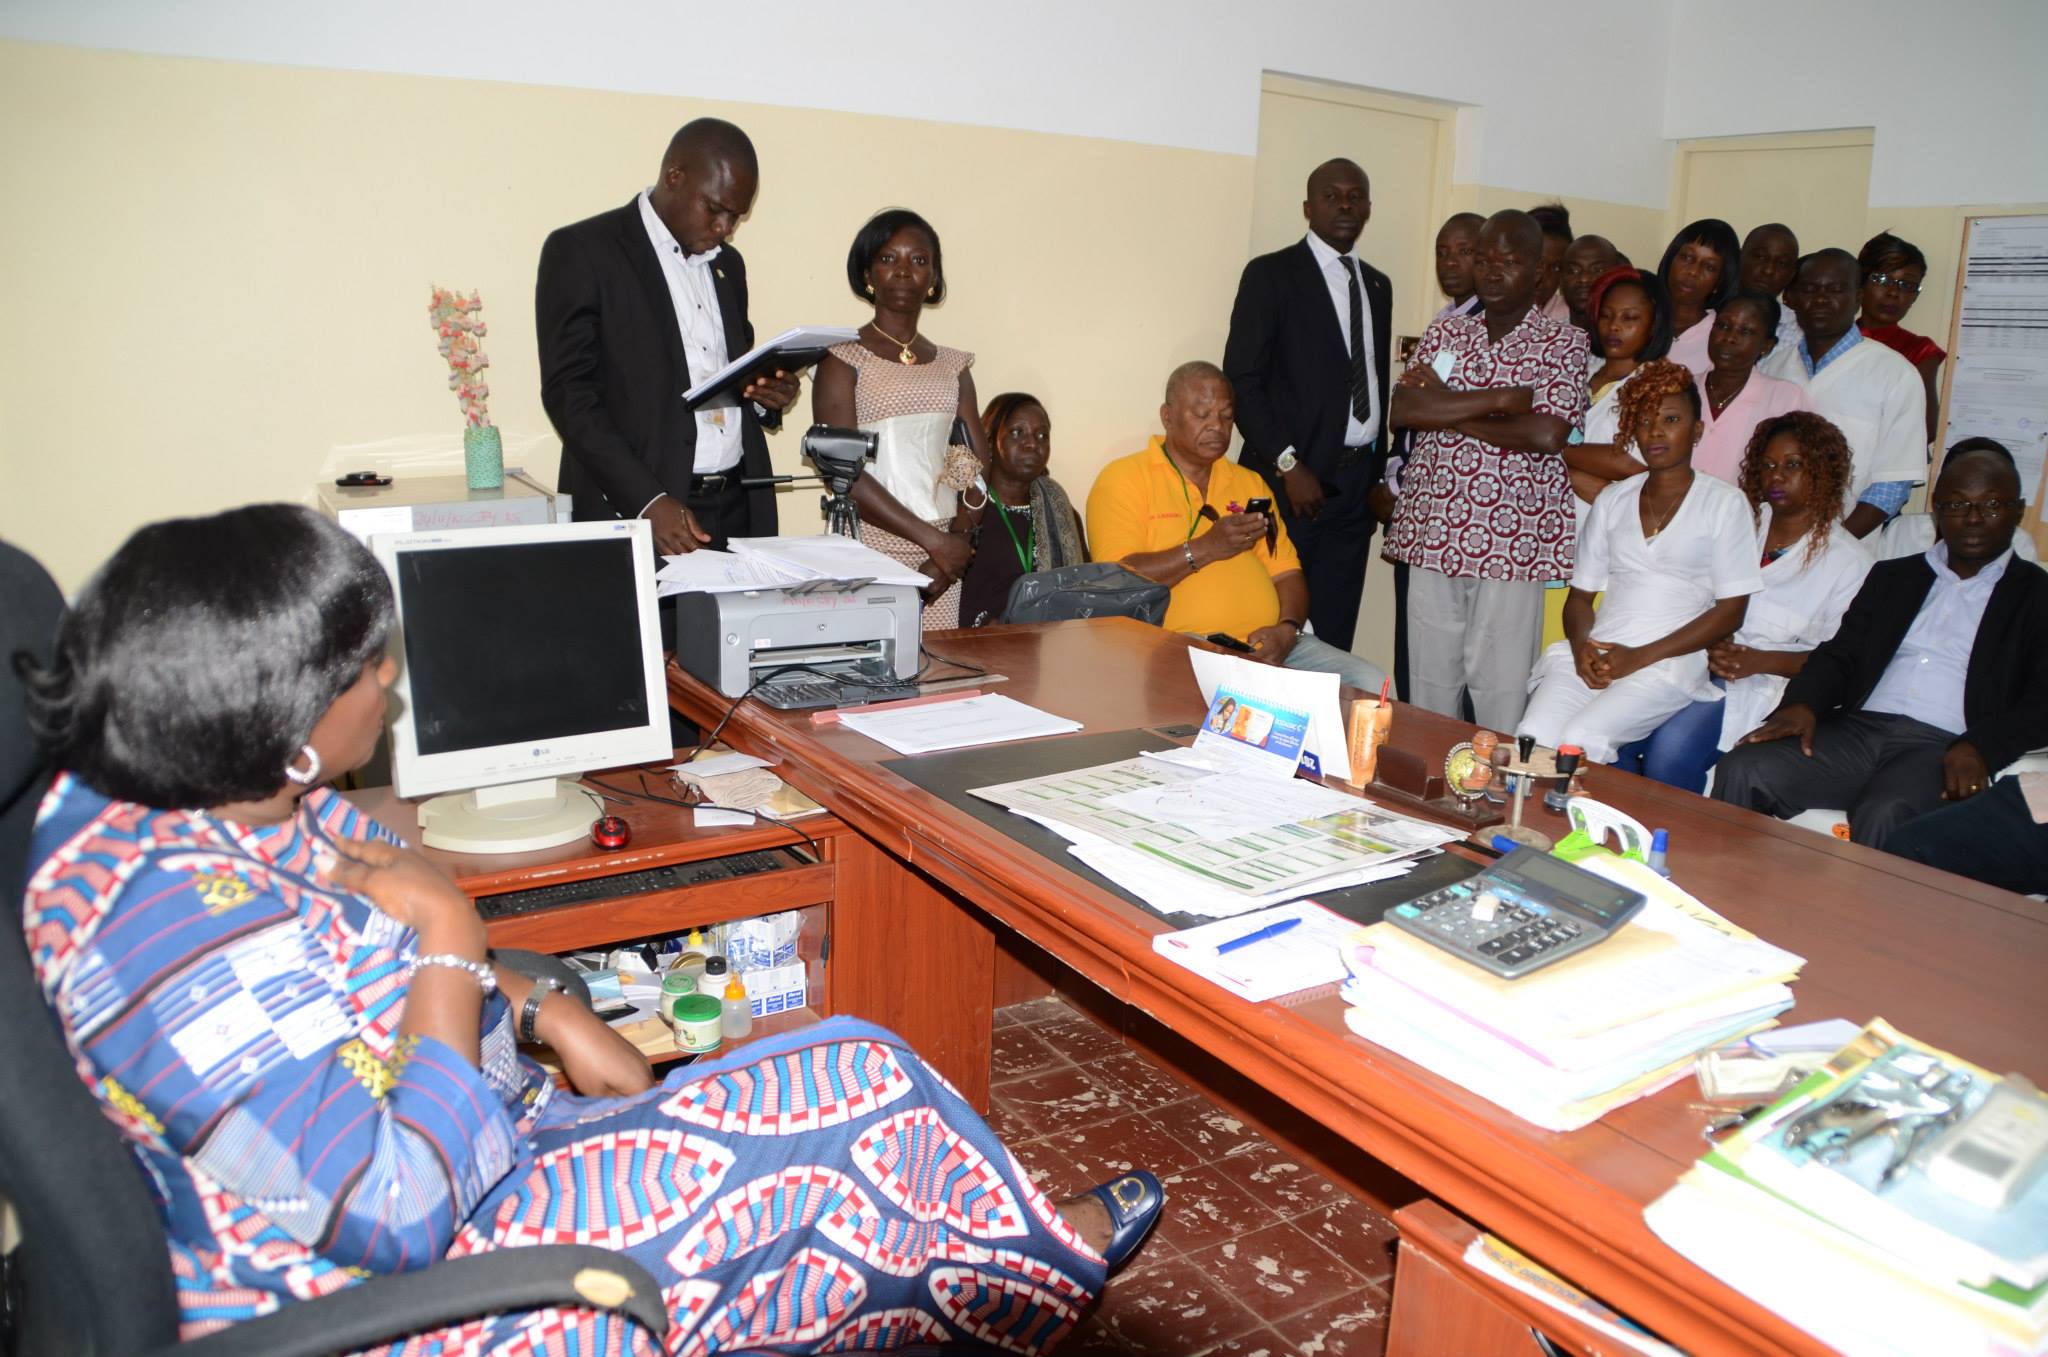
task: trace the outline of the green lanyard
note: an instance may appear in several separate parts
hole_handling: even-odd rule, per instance
[[[1165,459],[1174,471],[1179,482],[1185,508],[1189,516],[1187,531],[1184,541],[1191,541],[1201,517],[1200,511],[1195,508],[1190,497],[1190,489],[1186,476],[1168,454]],[[1205,498],[1203,508],[1208,508]]]
[[[1026,542],[1020,542],[1012,524],[1008,507],[992,495],[999,516],[1011,540],[1021,568],[1026,573],[1032,573],[1035,556],[1035,516],[1028,507],[1024,510],[1029,518]]]

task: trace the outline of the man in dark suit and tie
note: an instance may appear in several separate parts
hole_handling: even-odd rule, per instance
[[[751,382],[737,402],[689,411],[682,393],[754,346],[744,262],[727,241],[753,203],[759,178],[755,150],[744,132],[732,123],[706,118],[687,123],[669,142],[656,184],[625,205],[550,233],[540,256],[535,301],[543,403],[563,443],[557,489],[572,496],[576,520],[647,517],[659,552],[675,555],[707,545],[722,548],[729,536],[773,535],[778,521],[772,489],[741,487],[740,478],[771,474],[763,426],[773,428],[800,390],[797,375],[784,373]]]
[[[1720,800],[1784,818],[1814,808],[1846,807],[1853,841],[1888,850],[1893,835],[1915,817],[1986,793],[1996,772],[2029,750],[2048,744],[2048,571],[2016,556],[2012,543],[2025,509],[2019,476],[2009,452],[1986,439],[1985,446],[1951,452],[1929,501],[1941,539],[1922,555],[1883,561],[1874,566],[1832,638],[1813,650],[1787,686],[1780,707],[1719,762],[1713,795]]]
[[[1369,181],[1364,171],[1350,160],[1331,159],[1308,178],[1304,214],[1311,228],[1302,242],[1250,261],[1243,272],[1233,309],[1223,367],[1235,389],[1237,421],[1244,437],[1241,463],[1260,472],[1277,490],[1278,508],[1305,568],[1313,633],[1339,650],[1351,649],[1374,526],[1367,495],[1384,468],[1391,297],[1388,278],[1352,252],[1371,212]]]

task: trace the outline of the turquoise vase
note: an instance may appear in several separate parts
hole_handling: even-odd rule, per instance
[[[496,426],[466,426],[464,432],[464,449],[467,486],[473,490],[498,489],[503,484],[503,465],[500,432]]]

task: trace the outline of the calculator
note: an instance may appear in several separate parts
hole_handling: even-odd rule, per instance
[[[1577,953],[1612,935],[1645,904],[1646,896],[1541,851],[1522,847],[1483,872],[1391,908],[1385,920],[1501,978],[1513,979]]]

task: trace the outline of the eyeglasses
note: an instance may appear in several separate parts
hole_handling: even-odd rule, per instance
[[[2009,509],[2021,507],[2022,501],[2010,501],[1995,498],[1980,501],[1962,500],[1935,501],[1930,505],[1935,511],[1946,516],[1962,518],[1975,511],[1979,517],[1988,519],[1999,515]]]
[[[1873,273],[1866,276],[1866,280],[1869,285],[1884,289],[1896,289],[1908,296],[1915,296],[1921,291],[1921,283],[1902,276],[1883,273]]]

